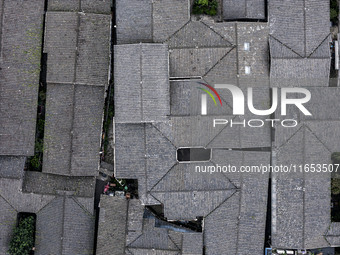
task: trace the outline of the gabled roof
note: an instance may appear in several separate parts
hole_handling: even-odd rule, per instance
[[[103,110],[104,98],[104,87],[98,86],[59,84],[48,84],[47,93],[47,101],[45,127],[44,146],[43,172],[48,173],[73,176],[96,176],[96,171],[99,167],[99,156],[101,127],[102,117],[100,114]]]
[[[158,0],[153,2],[153,7],[152,17],[153,25],[152,23],[153,31],[153,42],[163,42],[184,26],[190,19],[191,0]]]
[[[1,1],[2,14],[0,14],[2,35],[1,38],[0,81],[0,155],[31,156],[34,154],[35,131],[37,110],[37,104],[39,80],[41,42],[44,5],[44,0],[34,0],[29,2]],[[25,12],[20,10],[26,10]]]
[[[100,214],[99,219],[98,234],[96,254],[101,255],[111,254],[121,255],[125,254],[126,234],[127,236],[126,229],[128,217],[127,213],[128,207],[128,200],[118,197],[112,197],[105,195],[101,195],[100,202]]]
[[[147,0],[121,0],[116,2],[116,9],[117,37],[117,44],[127,44],[151,42],[163,42],[176,32],[190,20],[190,0],[159,0],[155,1]]]
[[[170,113],[169,94],[169,79],[168,54],[167,45],[159,44],[134,44],[132,45],[121,45],[115,46],[115,98],[115,121],[118,123],[136,123],[162,121],[166,120]]]
[[[17,212],[1,195],[0,198],[0,220],[1,224],[0,233],[0,253],[5,254],[7,253],[9,246],[14,226],[15,226],[17,218]]]
[[[203,246],[203,237],[202,233],[192,231],[155,218],[148,210],[144,208],[139,200],[133,199],[128,201],[124,198],[116,197],[102,196],[101,199],[100,209],[99,230],[97,249],[97,255],[107,254],[107,252],[112,252],[117,255],[130,254],[173,254],[196,255],[202,254]]]
[[[116,12],[117,34],[117,43],[120,44],[136,43],[145,42],[152,42],[152,0],[121,0],[116,2]]]
[[[6,200],[16,212],[25,212],[36,213],[53,199],[54,199],[54,196],[50,195],[41,194],[25,193],[22,190],[22,186],[23,180],[8,179],[2,178],[0,180],[0,196]]]
[[[266,210],[264,210],[267,204],[268,176],[266,175],[260,177],[255,174],[254,176],[248,175],[238,180],[242,181],[238,185],[239,190],[235,192],[232,196],[208,215],[204,221],[204,241],[206,248],[206,254],[248,254],[250,250],[253,254],[262,254],[265,235]]]
[[[275,0],[269,2],[270,43],[271,61],[271,70],[270,74],[271,80],[271,86],[277,87],[300,86],[328,86],[331,61],[329,43],[331,39],[329,35],[329,2],[325,3],[321,1],[314,0],[284,1]]]
[[[273,192],[276,202],[272,207],[273,214],[272,231],[272,246],[281,248],[310,249],[331,246],[328,242],[332,242],[332,237],[328,238],[326,233],[331,223],[331,193],[330,189],[331,185],[331,177],[330,173],[304,172],[303,174],[298,168],[296,172],[289,174],[276,174],[276,179]],[[275,146],[276,148],[274,165],[285,165],[310,166],[313,164],[331,164],[331,153],[339,151],[338,137],[340,136],[339,129],[339,120],[338,111],[333,109],[338,102],[339,89],[327,87],[328,88],[308,88],[312,96],[311,100],[305,104],[306,108],[312,113],[312,116],[305,116],[294,107],[290,108],[285,118],[295,118],[299,123],[296,127],[287,129],[288,128],[276,127],[275,134]],[[276,116],[280,119],[281,115]]]
[[[36,248],[35,253],[38,254],[54,253],[63,254],[93,254],[94,222],[94,216],[89,212],[78,202],[76,198],[63,196],[65,197],[58,197],[51,202],[46,206],[37,214],[36,233]]]
[[[275,1],[269,1],[269,11],[270,35],[286,46],[291,49],[302,57],[306,57],[313,53],[320,44],[329,34],[329,17],[330,9],[329,2],[325,2],[316,0],[309,0],[287,1],[273,0]]]
[[[86,15],[74,12],[47,12],[46,19],[46,31],[44,52],[48,53],[47,72],[47,83],[65,84],[74,83],[99,86],[107,86],[108,80],[108,76],[110,49],[110,15],[86,13]]]
[[[186,24],[165,42],[169,45],[170,69],[170,77],[192,77],[203,76],[207,73],[223,58],[230,52],[233,47],[234,46],[222,36],[217,33],[203,22],[199,21],[191,21]]]
[[[301,87],[306,86],[313,86],[318,87],[323,86],[328,87],[329,81],[331,59],[329,45],[330,37],[326,37],[310,55],[303,57],[295,51],[276,39],[270,36],[269,40],[271,55],[271,70],[270,74],[271,80],[271,86],[278,87],[284,87],[297,86]]]

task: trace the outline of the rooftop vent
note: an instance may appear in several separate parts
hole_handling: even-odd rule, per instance
[[[250,66],[245,66],[245,74],[249,75],[251,73]]]
[[[250,49],[250,43],[246,42],[244,44],[244,49],[245,51],[249,51]]]
[[[177,150],[177,160],[180,162],[191,162],[206,161],[210,161],[211,157],[211,149],[199,148],[181,148]]]

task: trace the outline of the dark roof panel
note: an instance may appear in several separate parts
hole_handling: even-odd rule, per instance
[[[84,15],[72,12],[48,12],[46,18],[45,52],[48,53],[47,72],[47,83],[77,83],[89,85],[106,86],[108,82],[110,42],[110,24],[111,16],[98,14],[88,14]]]
[[[102,195],[100,199],[100,211],[98,233],[98,237],[96,254],[101,255],[113,254],[124,255],[126,234],[127,218],[128,201],[124,198],[117,197],[113,197]]]
[[[104,87],[73,85],[57,85],[49,84],[47,91],[47,102],[44,147],[44,157],[43,172],[57,174],[79,176],[94,176],[99,166],[99,155],[102,117],[100,113],[103,111],[104,91]]]
[[[120,44],[132,43],[147,42],[152,42],[152,0],[120,0],[116,2],[116,13],[117,35],[117,43]]]
[[[26,157],[3,156],[0,156],[0,178],[15,178],[19,179],[23,177],[26,158]]]
[[[166,119],[170,112],[169,95],[168,53],[167,49],[167,45],[159,44],[136,44],[132,45],[123,45],[115,46],[115,107],[116,111],[115,120],[118,123],[134,123],[162,121]]]
[[[1,64],[0,77],[1,81],[0,88],[0,155],[30,156],[34,154],[35,131],[37,110],[37,105],[40,65],[41,40],[44,5],[44,0],[35,0],[31,1],[2,1],[2,24],[1,59]]]

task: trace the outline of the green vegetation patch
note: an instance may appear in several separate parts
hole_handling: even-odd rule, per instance
[[[330,19],[333,23],[334,24],[338,24],[338,20],[339,10],[338,0],[331,0],[330,3]]]
[[[33,216],[30,216],[25,218],[20,221],[18,226],[14,229],[14,232],[12,240],[10,242],[10,247],[8,251],[9,255],[29,255],[34,245],[34,230],[35,220]]]
[[[218,2],[215,0],[195,0],[193,8],[193,14],[204,14],[212,16],[214,16],[217,14]]]

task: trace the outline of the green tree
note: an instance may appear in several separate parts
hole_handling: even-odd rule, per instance
[[[333,23],[337,24],[338,22],[339,9],[338,0],[331,0],[330,3],[330,19]]]
[[[340,179],[336,178],[332,178],[331,183],[331,193],[334,195],[339,195],[340,193]]]
[[[216,0],[195,0],[193,8],[193,13],[196,14],[206,14],[211,16],[215,16],[217,14],[217,10],[218,4]]]
[[[29,255],[31,250],[32,250],[34,243],[34,222],[35,220],[33,216],[30,216],[25,218],[20,221],[18,226],[16,227],[15,227],[13,236],[10,242],[10,247],[8,251],[9,255]]]

